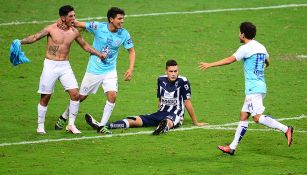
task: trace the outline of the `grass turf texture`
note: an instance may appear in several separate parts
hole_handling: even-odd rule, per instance
[[[198,61],[214,61],[230,55],[240,46],[238,38],[238,26],[243,21],[251,21],[256,24],[258,30],[256,39],[265,45],[269,51],[272,63],[266,71],[268,93],[265,100],[266,114],[270,114],[277,118],[287,118],[307,114],[307,79],[307,60],[296,55],[306,55],[307,7],[300,7],[264,10],[172,15],[133,17],[129,15],[165,12],[255,7],[300,3],[307,3],[307,1],[241,1],[233,0],[225,2],[217,1],[147,1],[90,1],[71,1],[65,2],[75,7],[78,18],[105,16],[107,9],[112,6],[122,7],[128,15],[123,26],[132,34],[137,56],[133,80],[129,82],[123,81],[123,73],[129,67],[128,55],[124,49],[120,50],[118,62],[119,94],[110,122],[128,116],[154,112],[157,106],[156,91],[156,78],[164,72],[165,60],[175,57],[179,64],[180,74],[186,76],[190,80],[192,89],[192,101],[199,121],[204,121],[210,124],[220,124],[236,122],[244,99],[244,86],[242,64],[238,63],[202,72],[197,69]],[[0,174],[99,174],[250,174],[307,174],[305,167],[307,154],[304,150],[306,143],[306,133],[294,132],[294,146],[289,149],[282,133],[272,132],[248,131],[234,156],[225,155],[216,149],[217,145],[231,142],[235,130],[214,130],[194,129],[196,130],[172,132],[158,137],[153,137],[148,134],[120,137],[58,142],[0,147]],[[0,64],[0,127],[0,143],[10,143],[48,139],[75,138],[98,135],[84,122],[84,113],[89,112],[99,120],[106,100],[101,89],[81,104],[76,124],[83,132],[80,137],[52,130],[58,117],[68,105],[68,96],[63,90],[59,82],[49,104],[45,123],[47,135],[43,136],[37,135],[35,131],[37,125],[36,108],[39,98],[37,91],[45,50],[46,39],[31,45],[22,46],[32,63],[12,68],[8,60],[8,52],[11,41],[16,38],[20,39],[39,31],[49,23],[42,24],[0,25],[0,52],[2,60]],[[44,2],[37,1],[2,1],[0,9],[0,24],[14,21],[55,20],[58,16],[58,8],[63,5],[61,1]],[[73,44],[70,56],[71,64],[80,85],[89,57],[77,44]],[[306,119],[282,121],[288,125],[293,125],[295,130],[306,131]],[[155,128],[140,128],[124,130],[113,130],[114,134],[144,131],[151,131]],[[193,126],[187,113],[183,128]],[[93,38],[90,34],[83,32],[85,39],[91,44]],[[249,129],[264,129],[263,126],[252,124]]]

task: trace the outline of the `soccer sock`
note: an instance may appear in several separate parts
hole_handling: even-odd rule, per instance
[[[124,120],[120,120],[115,122],[110,123],[108,126],[110,129],[125,128],[129,128],[129,123],[127,119],[122,119]]]
[[[70,104],[66,109],[62,115],[63,118],[66,119],[68,118],[69,114],[69,108]]]
[[[37,108],[38,114],[38,128],[44,128],[45,116],[47,110],[47,106],[43,106],[39,104],[38,104]]]
[[[67,124],[72,125],[74,125],[75,120],[78,113],[79,107],[80,102],[78,101],[74,101],[70,100],[69,111],[68,109],[69,113],[69,123]]]
[[[265,115],[261,115],[259,119],[259,123],[260,123],[271,128],[273,128],[283,131],[285,134],[286,132],[288,128],[288,127],[274,119],[270,116]]]
[[[236,148],[246,132],[248,127],[248,121],[240,121],[236,130],[236,131],[234,139],[230,145],[229,145],[231,149],[236,149]]]
[[[106,103],[104,107],[104,110],[100,124],[100,126],[105,126],[108,121],[110,117],[112,112],[115,105],[115,103],[112,103],[108,101],[106,101]]]

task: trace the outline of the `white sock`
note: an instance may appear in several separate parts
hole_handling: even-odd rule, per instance
[[[68,106],[62,115],[63,118],[66,119],[68,118],[69,114],[69,106],[71,105],[68,105]]]
[[[37,108],[38,114],[38,128],[44,128],[45,116],[45,115],[47,111],[47,106],[43,106],[39,104],[38,104]]]
[[[104,108],[104,110],[103,114],[100,124],[100,126],[105,126],[109,119],[112,113],[113,109],[115,105],[115,103],[112,103],[108,101],[107,100]]]
[[[127,128],[131,127],[130,126],[128,120],[129,119],[123,119],[124,123],[125,121],[126,127]]]
[[[74,101],[70,100],[69,111],[68,109],[69,113],[69,123],[67,124],[72,125],[74,125],[75,120],[78,113],[79,107],[80,102],[78,101]]]
[[[260,123],[271,128],[277,129],[283,131],[285,134],[286,132],[288,128],[288,127],[283,124],[272,118],[270,117],[272,116],[261,115],[259,119],[259,123]]]
[[[231,144],[229,145],[231,149],[236,149],[236,148],[243,137],[246,131],[247,131],[248,125],[248,121],[240,121],[236,130],[235,136]]]

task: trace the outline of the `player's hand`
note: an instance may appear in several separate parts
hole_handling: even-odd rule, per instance
[[[107,58],[107,54],[105,53],[100,53],[99,56],[100,59],[103,60]]]
[[[200,70],[204,70],[203,71],[209,68],[210,67],[210,63],[201,62],[197,64],[200,66],[198,66]]]
[[[132,78],[133,70],[132,69],[129,69],[125,72],[124,77],[125,82],[126,81],[130,81]]]
[[[196,126],[205,126],[205,123],[203,122],[197,122],[193,124]]]

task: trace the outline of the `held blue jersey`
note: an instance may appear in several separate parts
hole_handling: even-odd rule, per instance
[[[269,58],[269,53],[268,55],[267,51],[263,45],[258,42],[254,40],[251,40],[251,41],[242,46],[233,54],[236,58],[237,61],[242,60],[243,60],[244,67],[245,85],[245,93],[246,95],[250,94],[261,93],[266,93],[266,85],[264,75],[265,63],[265,59]]]
[[[183,116],[184,112],[184,100],[190,99],[191,97],[191,91],[190,84],[186,77],[180,76],[179,76],[175,82],[171,82],[169,81],[167,76],[165,74],[164,76],[160,76],[158,79],[157,90],[157,97],[159,98],[160,102],[160,107],[159,111],[168,112],[173,113],[179,116]]]
[[[119,47],[122,45],[127,49],[133,48],[133,44],[130,35],[127,30],[126,30],[122,28],[113,33],[113,32],[109,31],[108,27],[109,23],[105,22],[86,22],[85,24],[87,31],[88,31],[94,35],[93,47],[97,50],[102,53],[107,53],[107,58],[102,61],[100,58],[95,55],[91,55],[88,64],[87,68],[87,72],[95,74],[104,74],[113,70],[116,69],[116,65],[118,54]]]

